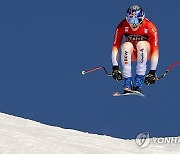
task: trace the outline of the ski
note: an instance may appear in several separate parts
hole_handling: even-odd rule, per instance
[[[124,94],[119,92],[115,92],[114,91],[113,96],[117,97],[115,96],[125,96],[134,95],[144,97],[146,96],[142,93],[137,91],[130,91],[132,92],[124,93]]]

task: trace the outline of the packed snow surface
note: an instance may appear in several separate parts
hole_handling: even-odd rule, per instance
[[[34,121],[21,118],[1,113],[0,112],[0,154],[80,154],[78,153],[85,154],[180,154],[180,144],[150,144],[146,147],[142,148],[137,145],[134,139],[130,140],[119,139],[106,136],[86,133],[74,130],[66,129],[61,128],[52,126],[45,125]]]

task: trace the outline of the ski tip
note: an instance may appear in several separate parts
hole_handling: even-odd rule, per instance
[[[115,96],[119,96],[122,95],[118,92],[115,92],[114,91],[113,96],[117,97]]]

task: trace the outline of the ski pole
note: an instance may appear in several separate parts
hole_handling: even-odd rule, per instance
[[[164,74],[161,76],[156,78],[156,80],[159,80],[165,77],[170,70],[174,67],[178,65],[180,65],[180,62],[175,62],[177,63],[174,63],[168,67]]]
[[[93,72],[98,70],[103,69],[103,70],[107,75],[108,76],[112,76],[112,74],[107,72],[106,68],[102,66],[99,66],[85,71],[82,71],[82,75],[84,75],[88,73]],[[159,80],[165,77],[170,70],[174,67],[178,65],[180,65],[180,62],[175,62],[177,63],[174,63],[168,67],[166,71],[164,72],[162,76],[156,78],[155,80]]]
[[[82,75],[84,75],[91,72],[98,70],[103,69],[104,71],[107,75],[108,76],[112,76],[112,74],[107,72],[106,68],[102,66],[99,66],[85,71],[82,71]]]

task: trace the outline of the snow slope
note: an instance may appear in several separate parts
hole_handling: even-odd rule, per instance
[[[60,128],[46,125],[33,121],[13,116],[1,113],[0,114],[0,154],[62,154],[80,154],[78,153],[87,154],[146,154],[180,154],[180,144],[171,145],[163,144],[151,144],[147,147],[142,149],[136,145],[135,140],[128,140],[118,139],[106,136],[85,133],[73,130],[65,129]]]

